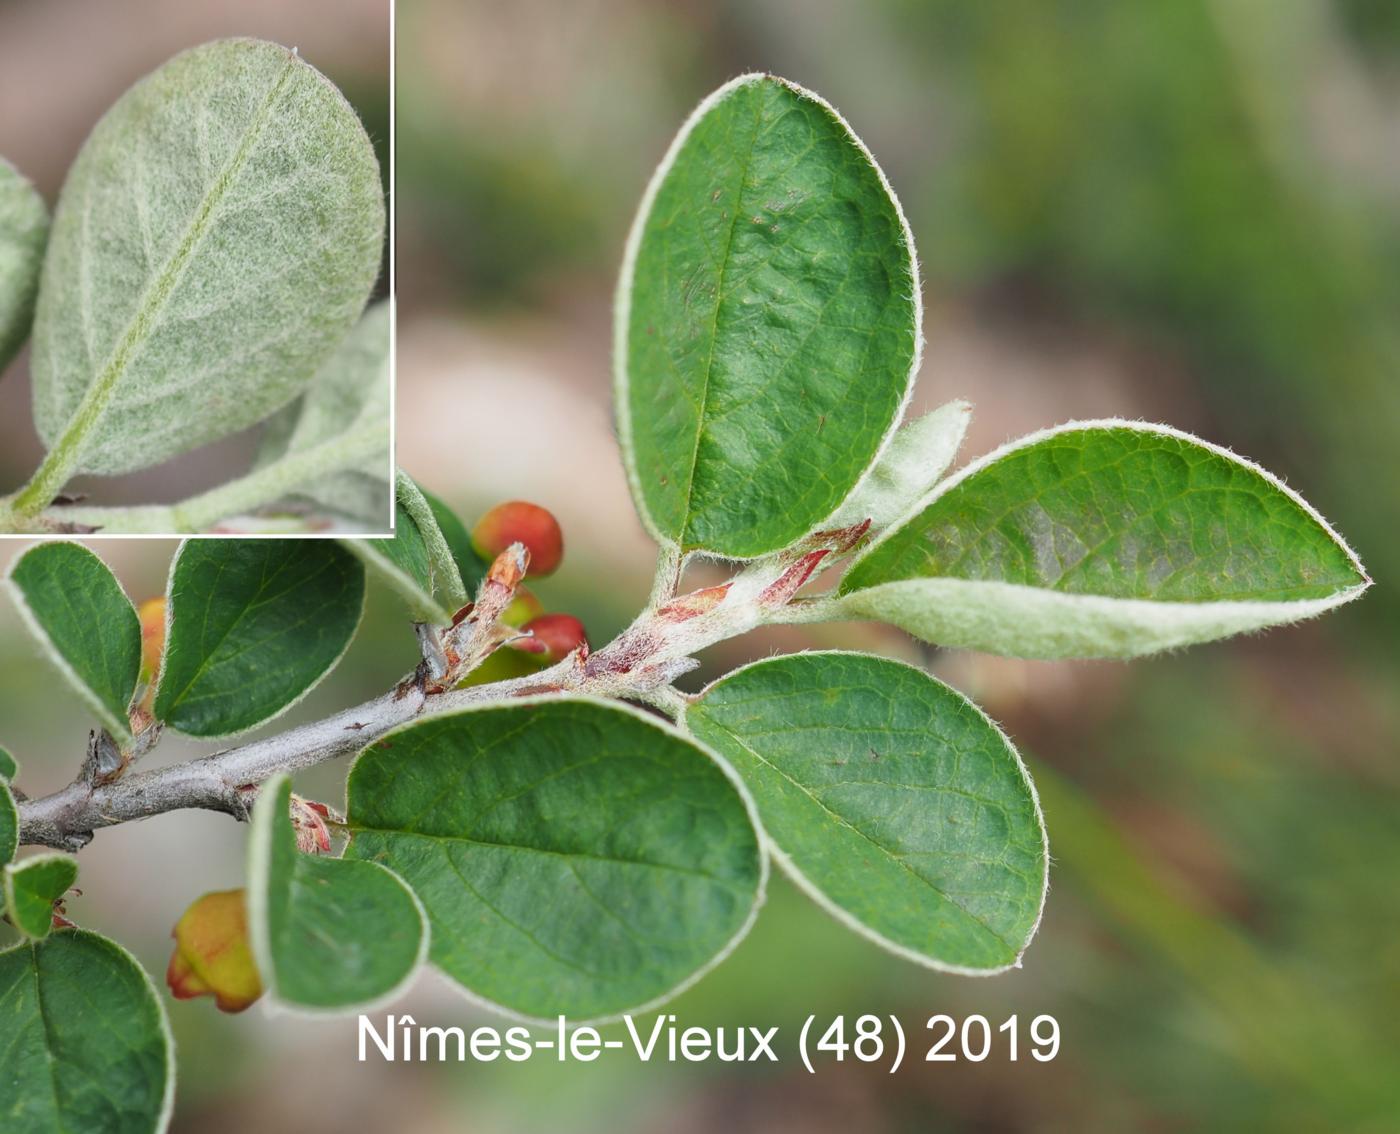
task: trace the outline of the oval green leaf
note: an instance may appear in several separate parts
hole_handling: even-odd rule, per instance
[[[828,651],[787,656],[750,665],[714,683],[685,713],[686,727],[734,765],[752,794],[764,829],[792,876],[835,916],[898,954],[935,968],[979,974],[1016,966],[1037,926],[1047,885],[1048,858],[1042,818],[1029,777],[1011,743],[972,702],[920,670],[885,658]]]
[[[699,977],[746,932],[761,896],[765,866],[745,799],[722,765],[688,738],[637,711],[600,701],[569,698],[493,705],[436,716],[399,729],[361,753],[348,780],[351,839],[346,855],[388,865],[414,888],[431,919],[431,961],[470,993],[525,1017],[604,1018],[658,1003]]]
[[[1311,617],[1357,597],[1371,583],[1353,552],[1303,499],[1260,468],[1224,450],[1166,427],[1108,421],[1067,424],[1005,445],[948,480],[927,506],[860,555],[840,585],[842,608],[853,614],[889,622],[928,641],[1019,657],[1131,657]]]
[[[334,462],[339,453],[362,450],[367,444],[374,452],[349,467],[307,483],[300,476],[292,494],[338,514],[374,526],[369,530],[386,531],[391,524],[392,468],[390,461],[390,369],[391,315],[388,301],[380,301],[369,309],[317,372],[304,394],[266,423],[253,469],[266,469],[284,461],[280,468],[300,470],[310,463]]]
[[[17,853],[20,823],[17,806],[8,784],[4,779],[0,779],[0,865],[9,863]]]
[[[438,521],[437,512],[432,503],[412,479],[400,470],[396,473],[395,535],[385,539],[345,539],[343,544],[406,602],[414,620],[445,626],[451,621],[452,613],[466,602],[464,579],[454,551]]]
[[[18,773],[18,766],[11,753],[0,745],[0,781],[13,781]]]
[[[420,486],[419,488],[428,505],[456,566],[463,585],[464,597],[471,597],[485,577],[488,566],[473,548],[469,532],[461,519],[442,499]]]
[[[9,364],[29,336],[40,271],[49,225],[48,213],[42,198],[29,182],[4,159],[0,157],[0,373]]]
[[[54,852],[37,854],[21,861],[8,863],[4,868],[3,877],[4,906],[12,924],[21,934],[31,939],[41,939],[48,936],[52,928],[54,902],[63,897],[76,881],[78,866],[76,860],[68,855]]]
[[[154,706],[156,718],[186,734],[214,739],[244,731],[274,718],[299,700],[335,666],[352,639],[364,610],[364,568],[335,541],[312,539],[186,540],[172,562],[167,601],[168,636]]]
[[[42,543],[25,551],[12,565],[7,578],[23,618],[45,649],[46,654],[98,716],[105,729],[123,740],[131,737],[127,712],[139,679],[141,646],[140,622],[131,602],[107,565],[90,550],[71,541]]]
[[[774,76],[755,74],[734,79],[705,100],[684,126],[652,179],[630,237],[618,293],[615,334],[616,408],[622,448],[636,505],[652,534],[660,541],[742,559],[787,546],[832,513],[866,472],[898,419],[917,367],[920,338],[919,282],[911,235],[887,182],[871,156],[834,109],[813,94]]]
[[[427,918],[414,894],[400,878],[377,863],[304,854],[299,851],[288,811],[292,783],[284,774],[269,781],[261,788],[253,816],[248,860],[248,908],[250,940],[265,989],[282,1003],[310,1011],[361,1011],[402,991],[427,956]]]
[[[167,1128],[174,1094],[173,1046],[162,1005],[147,975],[124,949],[101,935],[78,930],[62,930],[41,941],[23,943],[0,954],[0,1019],[5,1021],[4,1042],[0,1044],[0,1126],[9,1134],[51,1134],[55,1131],[101,1131],[105,1134],[147,1134]]]
[[[76,472],[115,474],[146,467],[257,422],[293,399],[360,314],[379,270],[385,214],[377,160],[357,116],[337,89],[291,49],[241,38],[215,42],[184,52],[133,86],[98,123],[77,157],[61,193],[40,286],[32,363],[36,423],[50,451],[46,480],[59,481]]]

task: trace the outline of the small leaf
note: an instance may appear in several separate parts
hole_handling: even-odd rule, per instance
[[[411,885],[429,913],[432,963],[473,994],[528,1017],[604,1017],[658,1002],[691,982],[723,956],[746,931],[762,893],[764,864],[745,800],[726,772],[704,749],[656,720],[615,704],[574,698],[492,705],[428,718],[388,734],[388,745],[367,747],[353,768],[347,785],[352,839],[345,855],[384,863]]]
[[[255,805],[249,847],[249,915],[253,947],[267,990],[280,1001],[302,1009],[354,1011],[392,997],[406,986],[426,957],[428,942],[425,914],[415,895],[397,875],[376,862],[322,857],[300,853],[288,811],[292,788],[287,776],[278,776],[264,784]]]
[[[55,1131],[100,1131],[104,1134],[149,1134],[166,1128],[174,1098],[173,1046],[163,1008],[147,975],[124,949],[101,935],[78,930],[62,930],[41,941],[23,943],[0,954],[0,1019],[5,1021],[4,1042],[0,1044],[0,1114],[6,1134],[51,1134]]]
[[[250,729],[281,714],[314,687],[339,661],[358,627],[364,602],[364,571],[358,562],[334,541],[310,539],[185,540],[174,557],[168,589],[169,628],[154,706],[156,718],[186,734],[208,738],[226,736]]]
[[[81,149],[62,189],[40,286],[32,363],[36,423],[54,462],[67,471],[112,474],[143,468],[251,425],[295,398],[359,315],[379,270],[385,211],[377,162],[364,129],[338,89],[291,50],[267,42],[239,39],[210,43],[182,53],[132,87],[103,117]]]
[[[0,779],[0,865],[11,862],[18,850],[20,822],[17,806],[9,786],[5,780]]]
[[[345,539],[342,543],[406,601],[415,620],[445,626],[451,621],[452,613],[467,600],[458,558],[438,523],[436,511],[426,496],[411,478],[399,470],[396,480],[395,536],[389,539]]]
[[[1068,424],[1006,445],[946,481],[929,505],[860,555],[839,587],[847,613],[890,622],[930,642],[1022,657],[1130,657],[1312,617],[1358,596],[1370,583],[1353,552],[1303,499],[1260,468],[1224,450],[1165,427],[1111,421]]]
[[[0,746],[0,781],[13,781],[18,773],[18,766],[12,754],[2,746]]]
[[[832,652],[785,656],[747,666],[712,684],[684,714],[687,728],[731,762],[752,792],[763,826],[792,874],[824,907],[889,949],[931,967],[975,973],[994,972],[1016,964],[1037,927],[1047,882],[1048,862],[1042,821],[1031,783],[1011,743],[973,703],[920,670],[881,657]]]
[[[10,862],[4,867],[3,884],[6,913],[14,927],[28,938],[38,940],[48,936],[52,928],[54,903],[63,897],[75,882],[78,871],[77,861],[69,855],[57,853],[41,853],[17,862]]]
[[[386,300],[372,305],[318,371],[304,395],[267,422],[253,468],[263,468],[290,454],[303,454],[320,446],[334,445],[345,437],[367,431],[383,435],[383,451],[354,469],[332,475],[300,489],[296,494],[333,511],[376,525],[380,531],[387,526],[393,490],[389,449],[390,431],[390,307]]]
[[[925,500],[951,463],[962,441],[971,417],[971,404],[961,400],[950,402],[901,427],[864,480],[824,526],[839,528],[870,520],[874,530],[879,531],[902,517]]]
[[[141,662],[141,633],[137,613],[122,588],[104,562],[85,547],[71,542],[48,542],[29,548],[13,564],[7,578],[24,619],[46,650],[49,657],[98,716],[103,726],[117,738],[130,739],[128,708],[136,690]]]
[[[44,202],[33,186],[6,161],[0,157],[0,373],[9,364],[29,336],[41,264],[48,232],[49,218]]]
[[[630,236],[618,296],[615,333],[616,403],[620,438],[635,502],[657,540],[737,558],[752,557],[789,545],[830,515],[868,469],[899,417],[916,369],[920,338],[919,284],[911,237],[884,175],[838,113],[816,96],[776,76],[742,75],[707,98],[683,127],[650,183]]]

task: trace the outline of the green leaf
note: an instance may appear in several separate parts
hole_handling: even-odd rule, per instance
[[[683,127],[650,183],[630,236],[618,293],[615,335],[616,399],[619,433],[633,494],[643,520],[657,540],[737,558],[756,556],[789,545],[832,513],[870,466],[899,417],[917,367],[920,339],[919,281],[909,230],[882,172],[836,111],[815,95],[774,76],[754,74],[734,79],[705,100]]]
[[[1038,923],[1049,875],[1044,829],[1033,788],[1013,746],[971,701],[914,667],[875,656],[828,652],[785,656],[747,666],[714,683],[685,713],[685,726],[733,764],[752,793],[762,823],[784,865],[823,907],[888,949],[933,968],[984,974],[1016,965]]]
[[[865,479],[824,526],[840,529],[870,519],[873,530],[878,531],[900,519],[928,498],[956,455],[971,418],[971,404],[956,399],[900,427]]]
[[[18,773],[18,766],[11,753],[0,745],[0,780],[13,781]]]
[[[29,335],[43,254],[48,232],[49,218],[44,202],[32,185],[4,159],[0,157],[0,373],[9,364]]]
[[[436,508],[414,481],[400,470],[396,477],[395,536],[389,539],[343,540],[344,545],[405,600],[415,620],[445,626],[466,600],[463,576],[458,566],[459,558],[438,522]]]
[[[59,471],[113,474],[147,467],[259,421],[297,396],[359,315],[379,270],[385,214],[377,161],[364,129],[338,89],[291,50],[261,41],[240,39],[212,42],[181,54],[133,86],[99,122],[79,153],[60,196],[40,287],[32,364],[36,423]]]
[[[720,763],[693,742],[652,718],[615,704],[570,697],[490,705],[437,716],[401,728],[361,753],[348,779],[350,857],[381,862],[404,877],[429,912],[433,964],[473,994],[526,1017],[603,1017],[657,1003],[685,986],[720,959],[747,930],[762,894],[765,866],[745,800]]]
[[[20,822],[17,806],[7,781],[0,778],[0,865],[10,863],[18,851]]]
[[[185,540],[173,560],[168,589],[168,633],[154,709],[156,717],[185,734],[209,738],[227,736],[250,729],[279,715],[305,695],[337,664],[357,630],[363,609],[365,584],[363,567],[335,541],[312,539]]]
[[[450,507],[438,497],[420,486],[418,487],[427,503],[455,562],[467,596],[473,595],[485,576],[489,565],[478,555],[472,545],[470,534],[462,521]]]
[[[287,776],[277,776],[262,787],[254,810],[249,847],[248,884],[249,931],[254,954],[265,988],[283,1003],[310,1010],[364,1010],[368,1004],[385,1001],[403,989],[426,958],[428,940],[425,914],[415,895],[397,875],[376,863],[301,854],[288,813],[292,787]]]
[[[927,507],[860,555],[840,585],[843,611],[892,623],[930,642],[1023,657],[1130,657],[1311,617],[1356,597],[1371,583],[1353,552],[1307,503],[1265,471],[1225,450],[1165,427],[1106,421],[1068,424],[1006,445],[947,480]]]
[[[166,1129],[173,1103],[174,1081],[173,1045],[162,1005],[147,975],[124,949],[100,935],[78,930],[62,930],[42,941],[26,942],[0,953],[0,1019],[5,1021],[4,1041],[0,1046],[0,1126],[9,1134],[51,1134],[55,1131],[100,1131],[104,1134],[148,1134]]]
[[[41,939],[48,936],[52,928],[54,902],[63,897],[76,881],[79,866],[73,857],[59,853],[41,853],[17,862],[10,862],[4,867],[3,884],[5,908],[11,922],[18,931],[30,939]]]
[[[130,733],[127,711],[139,680],[141,640],[139,618],[124,590],[103,561],[80,544],[62,541],[38,544],[24,552],[12,565],[7,578],[21,614],[52,660],[97,715],[104,727],[115,737],[128,740]]]
[[[387,529],[392,495],[390,453],[390,357],[391,323],[389,302],[381,301],[369,309],[317,372],[305,393],[267,422],[253,468],[264,468],[288,456],[333,448],[360,434],[382,437],[382,451],[355,467],[298,488],[295,494],[329,510]]]

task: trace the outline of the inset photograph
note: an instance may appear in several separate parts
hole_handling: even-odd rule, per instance
[[[387,535],[393,530],[391,297],[387,213],[391,4],[386,0],[251,8],[238,4],[69,2],[17,3],[0,7],[0,106],[30,109],[0,121],[0,534],[184,534]]]

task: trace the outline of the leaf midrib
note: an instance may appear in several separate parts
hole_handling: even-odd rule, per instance
[[[974,913],[941,888],[924,877],[891,851],[830,807],[805,785],[764,757],[727,726],[713,716],[701,712],[702,716],[728,735],[757,761],[773,771],[799,791],[840,826],[852,832],[879,852],[881,856],[899,867],[987,932],[990,936],[1014,955],[1019,954],[1019,948],[1013,945],[983,918]]]
[[[686,478],[686,497],[681,521],[680,542],[685,543],[691,527],[696,472],[710,394],[717,337],[719,315],[725,299],[725,284],[731,259],[732,246],[743,210],[744,185],[752,162],[753,153],[758,141],[764,106],[760,91],[760,97],[755,98],[754,125],[748,148],[739,167],[739,187],[719,265],[719,274],[716,286],[716,298],[710,325],[709,349],[704,370],[696,421],[695,437]]]
[[[297,64],[297,57],[289,53],[285,65],[252,118],[241,142],[203,198],[180,243],[138,303],[135,313],[100,373],[90,385],[53,448],[55,454],[64,451],[75,461],[81,457],[84,439],[101,419],[137,350],[148,337],[159,315],[171,297],[195,250],[211,226],[216,212],[234,181],[241,172],[268,121],[271,111]]]

